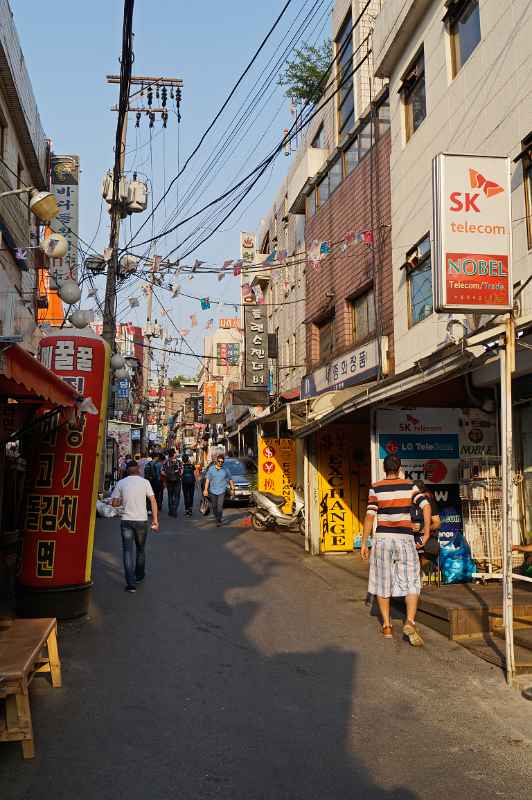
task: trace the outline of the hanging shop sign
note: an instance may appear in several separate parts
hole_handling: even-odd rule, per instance
[[[217,366],[238,366],[240,359],[240,343],[229,343],[223,342],[221,343],[217,343]]]
[[[255,261],[256,247],[256,235],[253,233],[241,232],[240,237],[240,259],[245,262],[252,263]]]
[[[250,305],[244,308],[245,356],[245,379],[244,384],[245,388],[264,389],[268,388],[268,331],[267,310],[266,306]]]
[[[51,191],[56,197],[59,213],[50,223],[51,230],[64,236],[67,243],[67,252],[65,257],[58,259],[49,259],[50,288],[57,289],[62,281],[69,275],[76,280],[77,272],[79,213],[79,155],[54,155],[50,156],[51,184]]]
[[[259,437],[258,491],[263,492],[268,492],[285,497],[285,503],[281,508],[286,513],[291,513],[294,496],[293,488],[296,481],[296,445],[295,440],[286,438],[277,439]]]
[[[132,430],[130,425],[114,421],[108,421],[107,432],[108,437],[112,438],[117,442],[119,454],[122,457],[131,453]]]
[[[204,383],[204,408],[203,412],[205,416],[218,413],[217,391],[217,383],[213,381]]]
[[[340,356],[326,365],[319,368],[302,379],[301,392],[301,399],[313,397],[329,391],[341,390],[374,379],[378,374],[378,343],[375,339],[366,344]]]
[[[435,309],[441,312],[499,312],[512,310],[513,294],[511,252],[511,191],[509,158],[501,156],[474,156],[450,154],[439,154],[433,161],[433,204]]]
[[[57,416],[45,417],[37,428],[33,463],[30,468],[25,503],[25,524],[20,584],[31,589],[60,590],[62,586],[85,591],[90,587],[96,501],[100,474],[99,465],[103,445],[109,376],[109,348],[102,339],[91,332],[69,333],[59,331],[42,338],[39,344],[39,360],[61,378],[75,387],[80,394],[91,399],[97,410],[96,414],[80,414],[62,424]]]
[[[219,329],[240,329],[240,318],[223,318],[219,320]]]
[[[369,429],[365,426],[332,424],[317,432],[319,510],[320,530],[320,552],[352,552],[356,540],[361,534],[366,509],[370,477],[370,467],[369,450],[366,444],[369,440]],[[360,447],[352,443],[361,442]]]

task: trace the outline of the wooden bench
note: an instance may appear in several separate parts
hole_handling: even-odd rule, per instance
[[[53,688],[61,686],[61,669],[57,643],[57,622],[55,618],[46,619],[15,619],[8,628],[0,628],[0,741],[21,741],[23,758],[33,758],[35,753],[29,694],[29,686],[36,673],[50,673]]]

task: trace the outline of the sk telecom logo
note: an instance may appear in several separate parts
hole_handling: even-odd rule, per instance
[[[456,212],[465,211],[465,212],[472,211],[478,213],[481,211],[477,204],[481,194],[480,192],[473,193],[469,192],[452,192],[450,195],[451,205],[448,210]],[[504,191],[504,188],[495,182],[487,179],[479,172],[470,168],[469,171],[469,184],[472,189],[481,189],[485,196],[488,199]]]

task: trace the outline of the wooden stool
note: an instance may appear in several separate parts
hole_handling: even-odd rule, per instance
[[[57,622],[55,618],[49,619],[16,619],[9,628],[0,631],[0,696],[3,700],[4,708],[4,720],[0,714],[0,741],[21,741],[23,758],[33,758],[35,753],[29,693],[29,686],[35,674],[45,672],[50,674],[53,687],[61,687],[61,669],[57,643]]]

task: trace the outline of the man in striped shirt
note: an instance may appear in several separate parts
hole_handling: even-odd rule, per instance
[[[413,646],[423,646],[423,640],[416,627],[415,619],[421,586],[418,550],[425,545],[430,535],[431,509],[429,501],[413,482],[400,478],[401,460],[397,455],[388,455],[384,461],[385,479],[374,483],[369,490],[367,510],[362,536],[361,553],[363,560],[370,558],[367,541],[373,530],[376,516],[376,524],[370,563],[369,592],[376,596],[382,619],[382,633],[385,638],[393,638],[390,615],[390,597],[405,597],[407,617],[402,631]],[[418,505],[423,510],[423,537],[420,543],[416,544],[411,516],[411,505]]]

